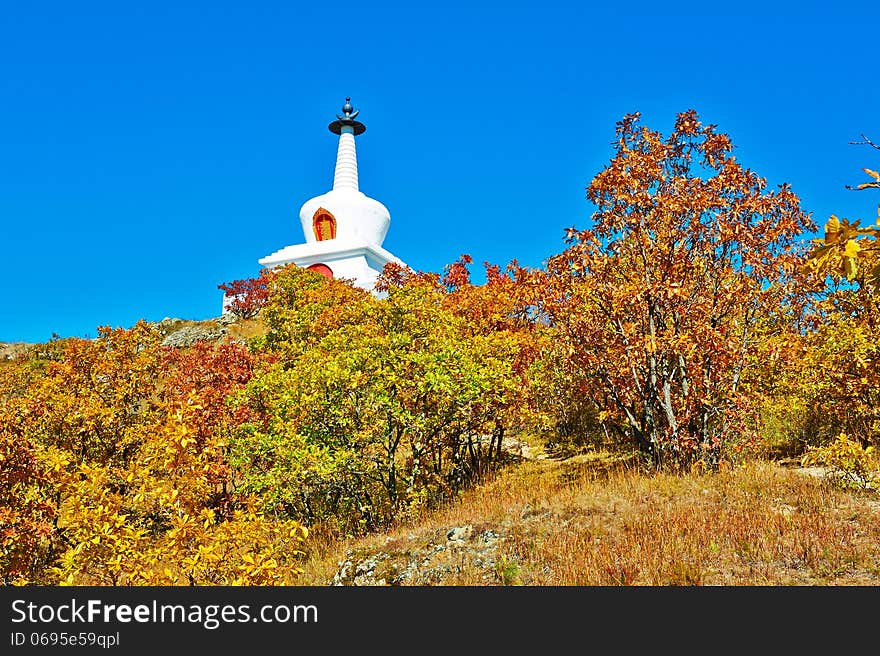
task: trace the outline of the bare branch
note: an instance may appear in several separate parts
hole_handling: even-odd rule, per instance
[[[875,182],[871,183],[865,183],[854,186],[852,185],[845,185],[845,188],[849,190],[862,190],[871,188],[875,189],[880,187],[880,182]],[[863,141],[854,141],[848,142],[852,145],[867,145],[873,148],[880,150],[880,145],[876,144],[863,133],[861,134]],[[866,168],[865,172],[869,172]]]
[[[861,133],[861,138],[862,136],[863,141],[854,141],[848,142],[852,145],[868,145],[876,149],[880,150],[880,145],[876,144],[863,133]]]

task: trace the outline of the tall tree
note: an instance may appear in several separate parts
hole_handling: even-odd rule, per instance
[[[787,183],[770,192],[764,179],[736,162],[730,137],[704,125],[693,110],[679,114],[669,137],[639,125],[639,113],[627,115],[617,125],[616,151],[610,163],[591,181],[586,195],[597,206],[591,229],[567,229],[567,250],[549,260],[539,304],[563,342],[564,366],[578,393],[593,398],[600,408],[599,419],[634,440],[654,465],[689,463],[700,457],[715,462],[724,444],[743,430],[750,402],[741,385],[756,344],[769,331],[780,330],[783,322],[773,321],[792,294],[791,280],[803,255],[797,237],[814,227]]]

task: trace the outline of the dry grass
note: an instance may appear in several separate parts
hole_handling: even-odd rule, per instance
[[[267,330],[261,318],[255,318],[238,320],[228,325],[228,333],[231,339],[246,341],[254,337],[265,335]]]
[[[875,498],[839,490],[822,480],[771,464],[758,462],[713,473],[690,475],[648,475],[601,454],[558,461],[529,461],[516,465],[446,508],[382,535],[354,541],[315,536],[301,584],[327,585],[342,560],[368,557],[428,562],[422,556],[440,549],[446,563],[412,579],[417,584],[474,585],[500,584],[559,585],[875,585],[880,583],[880,503]],[[475,535],[490,531],[500,536],[490,568],[466,546],[442,547],[448,528],[471,525]]]
[[[27,350],[33,345],[31,344],[19,342],[13,343],[0,342],[0,363],[13,360],[17,357],[27,352]]]

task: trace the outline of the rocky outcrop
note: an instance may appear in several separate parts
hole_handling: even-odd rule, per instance
[[[436,531],[426,539],[412,534],[404,538],[388,537],[379,551],[369,553],[350,551],[346,553],[346,558],[338,563],[338,568],[331,585],[343,586],[428,585],[441,584],[466,572],[469,577],[491,583],[497,580],[499,558],[498,547],[503,538],[494,530],[486,529],[478,530],[471,524]]]
[[[167,346],[181,348],[191,346],[197,342],[202,341],[215,342],[224,338],[227,333],[227,329],[221,326],[199,325],[188,325],[172,331],[162,340],[162,346]]]
[[[17,342],[15,343],[10,343],[0,342],[0,360],[12,360],[20,355],[25,353],[31,345],[31,344]]]

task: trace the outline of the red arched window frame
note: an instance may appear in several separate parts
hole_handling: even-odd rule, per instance
[[[330,212],[323,208],[319,208],[313,216],[313,228],[316,240],[321,241],[333,239],[336,237],[336,219]]]
[[[331,269],[326,265],[322,263],[318,263],[310,265],[307,269],[319,273],[327,278],[333,278],[333,273]]]

